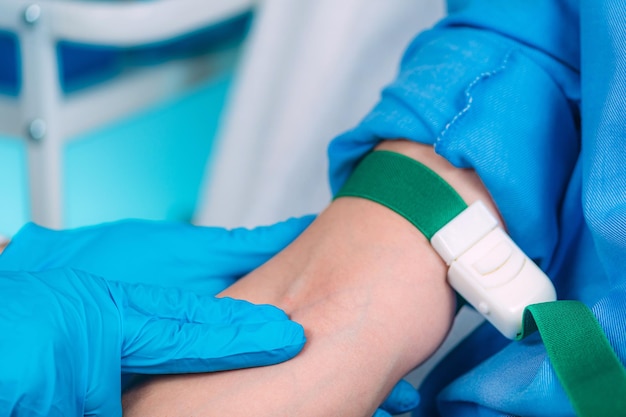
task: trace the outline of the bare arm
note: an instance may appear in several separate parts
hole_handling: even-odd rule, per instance
[[[285,310],[306,328],[308,342],[302,353],[293,360],[275,366],[210,374],[159,377],[128,394],[124,400],[126,416],[285,416],[366,416],[372,413],[399,379],[430,356],[442,342],[452,322],[455,301],[453,292],[445,281],[446,267],[423,236],[407,221],[395,213],[373,202],[356,198],[342,198],[333,202],[295,242],[267,263],[225,291],[224,295],[277,305]],[[467,202],[481,199],[491,205],[488,193],[472,171],[455,169],[426,146],[404,141],[385,142],[381,147],[401,152],[420,160],[434,169],[456,188]]]

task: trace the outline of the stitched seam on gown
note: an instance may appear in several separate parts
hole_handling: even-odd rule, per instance
[[[493,76],[503,71],[507,66],[510,58],[514,50],[509,50],[505,55],[500,66],[490,71],[487,71],[480,74],[470,82],[468,86],[465,90],[466,103],[465,107],[458,112],[445,126],[436,139],[433,146],[436,152],[438,146],[443,140],[445,135],[462,116],[469,111],[473,103],[472,89],[480,82]]]

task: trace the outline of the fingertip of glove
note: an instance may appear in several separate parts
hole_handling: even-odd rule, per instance
[[[273,330],[270,334],[274,333],[273,343],[277,345],[277,349],[281,350],[288,359],[298,354],[303,348],[306,343],[306,337],[304,327],[299,323],[289,320],[285,320],[277,323],[271,323],[266,327]]]
[[[307,340],[303,326],[296,322],[288,320],[276,323],[270,323],[265,326],[265,330],[268,344],[265,351],[269,360],[273,363],[278,363],[286,361],[292,358],[301,352]]]
[[[394,388],[381,407],[393,413],[402,413],[410,411],[414,409],[419,405],[420,399],[419,392],[408,382],[402,379]]]
[[[391,417],[391,414],[381,409],[377,409],[375,413],[374,413],[372,417]]]
[[[273,365],[287,361],[291,359],[301,352],[306,342],[306,338],[304,329],[300,324],[290,321],[284,321],[280,322],[273,322],[262,325],[258,328],[258,332],[253,338],[256,342],[251,342],[245,346],[246,352],[233,355],[229,358],[223,358],[222,360],[226,366],[222,369],[233,369]]]
[[[234,312],[241,316],[248,316],[255,321],[261,322],[270,321],[288,321],[289,317],[286,312],[281,309],[280,308],[270,304],[257,304],[244,300],[228,297],[219,297],[217,302],[224,304],[229,304]]]
[[[313,222],[316,216],[312,214],[299,217],[292,217],[274,224],[265,226],[260,226],[254,229],[255,232],[262,234],[266,234],[274,239],[282,241],[286,240],[289,241],[294,239],[297,235],[301,233]]]
[[[293,356],[297,355],[304,347],[307,340],[304,328],[301,324],[290,320],[288,323],[289,329],[293,343],[289,346],[291,346],[289,353]]]

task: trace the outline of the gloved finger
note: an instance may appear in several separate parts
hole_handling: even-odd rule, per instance
[[[410,383],[405,380],[402,380],[397,383],[380,408],[392,414],[398,414],[410,411],[416,408],[421,400],[418,392]]]
[[[13,271],[26,270],[35,271],[60,267],[68,267],[86,271],[111,280],[174,287],[183,287],[201,294],[213,295],[230,285],[238,278],[265,262],[299,235],[313,221],[313,215],[285,221],[272,226],[259,227],[251,230],[241,228],[232,230],[215,227],[198,227],[187,224],[138,220],[128,220],[69,230],[57,231],[38,226],[32,223],[25,225],[17,234],[0,258],[0,269]]]
[[[276,307],[269,305],[256,305],[244,300],[238,300],[226,297],[218,298],[211,296],[198,295],[191,291],[175,288],[164,288],[156,286],[108,281],[108,286],[115,299],[124,299],[125,306],[151,317],[170,319],[192,323],[228,325],[239,322],[255,324],[271,321],[287,321],[288,317],[283,311]]]
[[[124,334],[126,342],[122,354],[122,372],[154,374],[209,372],[270,365],[286,361],[300,352],[305,342],[304,332],[301,326],[296,323],[288,321],[271,322],[260,324],[236,323],[232,325],[211,325],[195,323],[183,323],[169,319],[146,318],[146,316],[132,314],[124,320],[128,330]]]
[[[10,247],[0,261],[0,268],[4,270],[21,270],[40,271],[40,270],[66,267],[86,271],[99,276],[108,276],[112,268],[119,268],[120,272],[129,269],[134,273],[133,262],[144,264],[143,253],[154,253],[146,248],[146,243],[151,242],[158,247],[159,241],[154,234],[145,233],[148,229],[160,230],[159,223],[140,220],[126,220],[73,229],[59,230],[49,229],[30,222],[24,225],[13,238]],[[130,257],[131,263],[119,257]],[[110,262],[114,259],[118,259],[123,262]],[[150,268],[150,264],[143,266]]]
[[[391,417],[391,414],[379,408],[380,409],[377,409],[373,415],[373,417]]]
[[[283,248],[292,241],[310,225],[315,218],[315,215],[307,215],[302,217],[292,218],[270,225],[259,226],[251,229],[243,228],[236,228],[231,230],[231,237],[240,242],[240,249],[246,252],[258,250],[258,245],[261,245],[265,251],[274,252]]]
[[[124,341],[122,349],[122,368],[124,372],[145,373],[173,373],[206,372],[256,366],[262,366],[282,362],[296,355],[302,348],[306,340],[302,326],[289,320],[283,312],[272,306],[256,306],[245,301],[196,296],[190,293],[180,291],[176,297],[168,297],[165,290],[152,287],[132,286],[123,311],[124,329]],[[111,283],[112,292],[117,293],[123,286],[118,283]],[[158,292],[164,293],[159,297]]]
[[[211,247],[214,254],[212,266],[214,271],[219,274],[239,277],[249,272],[268,260],[290,243],[310,225],[316,216],[310,215],[298,218],[293,218],[268,226],[260,226],[252,229],[240,228],[229,230],[221,229],[222,233],[219,237],[216,230],[215,239]]]

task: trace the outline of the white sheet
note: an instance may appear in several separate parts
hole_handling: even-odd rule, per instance
[[[218,145],[206,175],[205,185],[195,220],[197,224],[231,226],[267,224],[290,217],[320,211],[331,200],[327,181],[327,144],[333,137],[356,124],[375,103],[382,87],[393,78],[403,51],[414,35],[433,24],[444,12],[443,0],[263,0],[260,5],[218,139]]]

